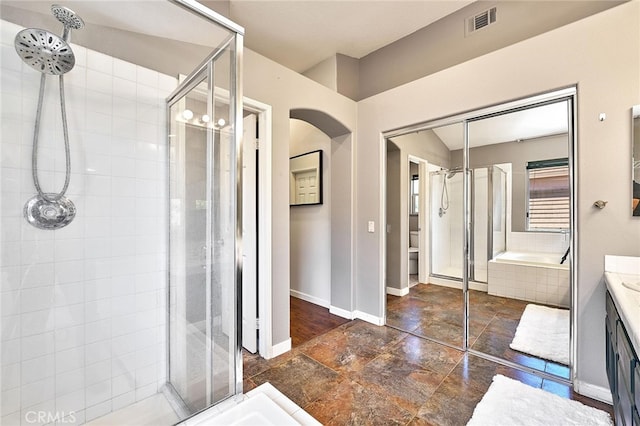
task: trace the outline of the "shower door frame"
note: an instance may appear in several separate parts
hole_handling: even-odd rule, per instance
[[[170,107],[188,94],[204,81],[208,81],[207,100],[211,105],[215,105],[214,63],[228,48],[231,52],[229,91],[229,109],[233,131],[230,147],[231,153],[231,180],[235,185],[235,190],[231,194],[234,223],[234,281],[231,287],[234,302],[232,318],[234,331],[230,337],[233,343],[230,348],[232,352],[234,363],[232,371],[234,376],[233,391],[227,396],[217,401],[211,401],[209,391],[207,406],[194,412],[190,411],[170,381],[170,300],[169,287],[167,291],[167,344],[166,348],[167,360],[166,372],[167,380],[164,388],[173,407],[183,420],[231,398],[239,398],[243,392],[242,348],[242,265],[242,176],[239,172],[242,168],[243,105],[242,75],[244,28],[194,0],[168,0],[171,2],[229,31],[229,36],[183,80],[173,92],[166,98],[167,112],[167,135],[170,135],[171,119]],[[167,269],[167,282],[170,287],[170,262],[168,258]],[[167,148],[167,177],[170,167],[170,150]],[[213,357],[211,341],[207,341],[208,356]],[[207,270],[207,294],[210,293],[210,274]],[[210,329],[211,312],[207,312],[207,330]],[[170,200],[168,196],[166,208],[168,219],[170,212]],[[210,208],[207,217],[207,229],[211,226]],[[207,144],[212,142],[212,131],[208,131]],[[170,192],[170,181],[168,177],[165,191]],[[210,260],[211,244],[206,244],[209,248],[206,255]],[[167,246],[170,247],[170,232],[167,232]],[[209,163],[207,181],[211,180]],[[167,218],[167,226],[171,223]]]
[[[578,173],[577,125],[576,121],[577,99],[577,86],[572,85],[473,110],[404,127],[382,133],[381,139],[383,147],[388,139],[420,131],[459,123],[463,124],[463,173],[465,177],[463,181],[463,247],[461,255],[463,256],[463,277],[462,281],[463,301],[463,345],[459,347],[424,336],[418,336],[477,356],[503,365],[566,384],[572,384],[576,379],[577,350],[576,329],[578,312],[575,306],[578,299],[577,273],[578,269],[578,233],[577,212],[578,198],[576,177]],[[557,376],[481,352],[469,348],[469,279],[471,231],[473,222],[471,212],[471,171],[469,157],[469,123],[491,117],[563,101],[567,103],[568,132],[568,148],[571,209],[570,216],[571,237],[570,242],[570,338],[569,365],[570,373],[569,380]],[[384,279],[381,279],[380,288],[385,325],[386,323],[386,290]],[[380,177],[384,201],[387,193],[385,174]],[[382,233],[382,258],[386,258],[386,235]],[[381,148],[382,163],[386,162],[386,150]],[[386,209],[383,208],[383,223],[386,223]]]

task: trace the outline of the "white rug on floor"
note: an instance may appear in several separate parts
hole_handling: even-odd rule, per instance
[[[569,365],[569,351],[570,317],[569,310],[552,308],[528,303],[523,313],[519,323],[513,340],[509,348],[566,365]]]
[[[475,408],[468,425],[477,426],[489,425],[494,426],[513,426],[517,425],[536,426],[563,425],[577,425],[584,426],[601,425],[605,426],[612,425],[612,421],[608,413],[583,404],[577,401],[566,399],[538,388],[534,388],[515,380],[510,379],[501,375],[495,375],[489,389]]]

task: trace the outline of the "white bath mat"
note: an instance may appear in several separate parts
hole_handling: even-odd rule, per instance
[[[532,304],[528,304],[523,312],[510,348],[522,352],[566,365],[569,365],[569,350],[570,346],[569,339],[570,327],[569,310],[552,308]]]
[[[587,426],[596,425],[612,425],[612,421],[608,413],[583,404],[577,401],[566,399],[541,389],[532,387],[500,375],[495,375],[489,389],[475,408],[468,425],[479,426],[485,425],[498,426],[509,426],[524,425],[529,426],[574,425]]]

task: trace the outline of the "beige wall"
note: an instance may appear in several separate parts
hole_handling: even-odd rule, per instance
[[[272,184],[273,188],[272,201],[272,280],[273,344],[285,343],[289,338],[289,259],[290,255],[289,236],[289,166],[290,121],[289,110],[296,108],[305,108],[323,111],[332,116],[355,133],[357,111],[355,102],[321,85],[246,48],[244,59],[244,95],[255,100],[271,105],[273,117],[272,126]],[[350,249],[346,247],[342,257],[350,258]],[[339,256],[339,252],[331,255]]]
[[[381,188],[383,142],[381,132],[572,85],[577,85],[577,200],[578,244],[573,254],[577,259],[577,290],[573,297],[577,324],[576,391],[595,393],[608,390],[604,364],[604,283],[602,278],[605,254],[640,256],[640,221],[631,217],[629,210],[630,178],[630,106],[640,103],[640,2],[633,1],[605,11],[599,14],[480,57],[359,102],[358,107],[356,242],[358,255],[356,266],[357,286],[356,303],[359,310],[382,318],[384,314],[383,285],[382,234],[367,232],[367,221],[383,222],[383,192],[369,188]],[[591,207],[596,199],[609,200],[608,207],[602,210]],[[598,121],[600,111],[608,114],[605,121]]]
[[[328,307],[330,300],[331,268],[331,139],[321,131],[312,125],[300,120],[291,119],[290,133],[291,137],[289,151],[291,157],[322,149],[322,180],[323,204],[318,205],[298,206],[290,206],[290,287],[292,295],[323,306]]]
[[[590,0],[556,0],[549,2],[534,0],[525,0],[515,1],[477,1],[442,19],[399,40],[373,52],[360,59],[360,76],[358,97],[354,99],[360,100],[398,86],[513,44],[613,6],[619,2]],[[497,23],[465,37],[465,19],[484,11],[493,6],[497,6]]]
[[[301,74],[337,92],[337,56],[332,56],[314,66]]]

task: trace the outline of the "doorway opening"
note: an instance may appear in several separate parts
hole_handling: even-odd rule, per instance
[[[334,118],[322,112],[314,110],[297,109],[290,112],[290,136],[289,155],[291,159],[290,176],[290,327],[293,347],[300,343],[298,336],[303,339],[322,333],[343,323],[345,318],[349,320],[353,318],[353,230],[352,222],[353,202],[353,164],[351,132]],[[307,170],[302,162],[315,157],[319,158],[318,165],[314,166],[313,178],[318,180],[316,187],[323,191],[312,202],[302,203],[296,195],[299,184],[297,177],[302,169]]]

